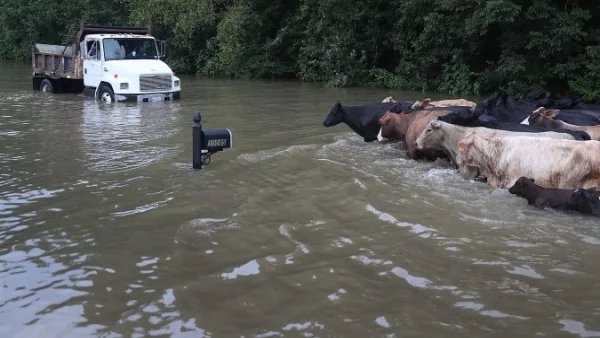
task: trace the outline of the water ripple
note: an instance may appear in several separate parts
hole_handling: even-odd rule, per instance
[[[344,125],[322,128],[322,113],[330,110],[332,101],[380,100],[388,94],[376,89],[329,89],[284,82],[186,79],[186,100],[156,104],[105,104],[76,95],[49,95],[30,90],[30,79],[20,78],[10,66],[0,73],[0,135],[4,147],[0,155],[0,337],[186,337],[233,336],[237,337],[322,336],[391,337],[415,334],[436,337],[486,336],[493,332],[508,336],[598,336],[597,276],[600,272],[596,261],[600,234],[596,219],[530,207],[525,201],[486,184],[463,180],[447,163],[409,160],[401,144],[367,143]],[[191,170],[191,112],[202,110],[205,128],[230,127],[239,142],[219,155],[219,161],[200,171]]]

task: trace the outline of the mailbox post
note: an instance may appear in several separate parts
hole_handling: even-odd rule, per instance
[[[203,166],[209,165],[212,155],[223,150],[223,149],[232,147],[232,132],[228,129],[211,129],[204,131],[201,124],[201,116],[200,112],[195,112],[193,116],[194,123],[193,126],[193,169],[202,169]]]
[[[195,112],[193,116],[193,122],[194,120],[193,129],[193,169],[202,169],[203,160],[202,159],[202,151],[203,137],[202,125],[200,124],[201,120],[201,116],[200,112]]]

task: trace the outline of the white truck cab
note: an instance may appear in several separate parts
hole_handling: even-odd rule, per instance
[[[33,85],[43,91],[56,92],[68,91],[73,92],[82,92],[86,96],[107,102],[124,101],[136,101],[175,100],[180,99],[181,81],[166,63],[160,59],[164,56],[165,45],[163,41],[157,41],[151,34],[148,27],[82,26],[77,35],[75,44],[70,46],[35,44],[33,48]]]
[[[89,34],[81,43],[81,51],[85,51],[83,59],[83,80],[85,88],[93,88],[95,97],[106,102],[119,101],[135,101],[162,100],[167,96],[171,99],[177,99],[180,94],[181,86],[180,80],[165,62],[161,60],[156,40],[152,36],[128,34]]]

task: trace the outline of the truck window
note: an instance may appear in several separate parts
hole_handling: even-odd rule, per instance
[[[91,59],[95,59],[95,60],[99,59],[98,54],[99,56],[98,49],[99,45],[97,40],[92,40],[87,42],[87,52],[86,54],[87,58]]]
[[[105,61],[123,59],[127,60],[136,59],[158,59],[158,53],[155,40],[147,38],[108,38],[103,40]]]

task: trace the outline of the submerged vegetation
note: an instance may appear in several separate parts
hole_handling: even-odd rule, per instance
[[[600,4],[596,1],[562,0],[313,0],[108,0],[101,2],[86,0],[53,0],[37,1],[5,0],[0,3],[0,59],[27,60],[33,42],[70,44],[81,21],[92,24],[150,25],[154,36],[167,41],[167,62],[178,72],[232,78],[295,78],[305,81],[323,82],[330,86],[378,86],[397,89],[434,90],[454,94],[472,94],[481,95],[500,90],[513,94],[522,94],[535,90],[577,94],[589,101],[600,101]]]

